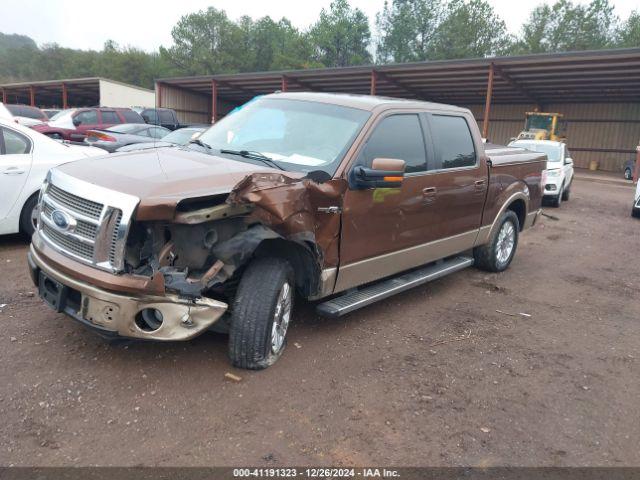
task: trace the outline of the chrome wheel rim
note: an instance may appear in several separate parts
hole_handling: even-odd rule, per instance
[[[271,336],[271,352],[274,354],[278,354],[283,348],[287,331],[291,318],[292,296],[292,290],[288,282],[285,282],[282,287],[279,293],[274,314]]]
[[[512,222],[508,221],[502,225],[498,235],[497,246],[497,258],[500,265],[503,265],[507,263],[513,251],[515,244],[515,229]]]

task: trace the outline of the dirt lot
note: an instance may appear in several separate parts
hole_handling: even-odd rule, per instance
[[[226,338],[210,333],[188,343],[110,346],[73,321],[48,309],[34,294],[25,267],[26,242],[16,237],[0,239],[0,304],[7,303],[0,311],[0,464],[31,465],[557,465],[640,465],[640,402],[640,302],[639,222],[629,218],[632,188],[576,180],[570,201],[557,210],[546,209],[560,220],[546,219],[523,236],[511,270],[497,276],[470,269],[334,321],[317,318],[309,305],[300,306],[284,357],[272,368],[258,373],[231,369],[226,358]],[[242,376],[239,384],[223,378],[226,371]]]

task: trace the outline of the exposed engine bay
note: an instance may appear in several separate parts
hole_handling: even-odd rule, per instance
[[[324,215],[324,222],[316,219],[318,208],[339,197],[346,186],[337,181],[318,183],[308,179],[296,179],[280,174],[263,173],[246,176],[229,194],[186,200],[178,203],[173,221],[134,222],[129,232],[125,256],[125,271],[136,275],[153,276],[159,272],[163,277],[166,290],[186,298],[206,296],[228,300],[233,294],[234,281],[243,267],[251,258],[262,254],[286,256],[299,274],[298,288],[304,296],[313,295],[318,287],[319,272],[327,262],[327,252],[337,260],[337,254],[329,251],[337,246],[340,223],[335,221],[336,216]]]

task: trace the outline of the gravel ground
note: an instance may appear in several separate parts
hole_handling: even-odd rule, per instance
[[[445,465],[640,465],[640,402],[640,326],[638,241],[640,222],[629,217],[633,189],[576,180],[570,201],[557,210],[545,209],[559,220],[545,219],[523,235],[512,268],[501,274],[487,274],[471,268],[333,321],[316,317],[311,306],[300,303],[285,354],[275,366],[258,373],[232,369],[226,358],[226,336],[210,333],[187,343],[108,345],[80,325],[46,307],[35,294],[25,269],[26,242],[18,237],[0,238],[0,307],[0,465],[142,465],[151,466],[258,465]],[[239,383],[224,378],[227,371],[243,377]]]

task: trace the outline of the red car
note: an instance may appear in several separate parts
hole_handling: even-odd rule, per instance
[[[78,108],[63,110],[51,118],[48,123],[32,127],[37,131],[53,138],[77,142],[83,141],[88,130],[108,128],[117,124],[126,123],[139,123],[144,124],[145,122],[141,115],[134,111],[128,108],[115,108],[102,107],[98,108]]]

